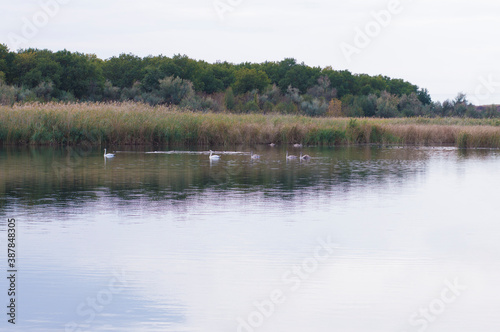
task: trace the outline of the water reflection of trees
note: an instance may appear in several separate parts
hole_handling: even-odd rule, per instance
[[[2,208],[16,200],[28,205],[48,204],[52,202],[63,205],[100,199],[97,192],[105,190],[108,194],[125,201],[138,199],[161,200],[182,200],[214,190],[224,194],[254,192],[262,191],[268,196],[288,199],[306,190],[335,190],[350,191],[353,187],[368,186],[382,187],[390,184],[403,182],[425,172],[427,159],[434,153],[433,149],[405,148],[382,149],[373,147],[353,147],[349,148],[319,149],[312,151],[316,159],[306,162],[287,162],[281,158],[281,151],[271,151],[258,162],[251,162],[246,155],[229,156],[223,161],[209,165],[204,155],[169,155],[167,164],[164,156],[152,156],[142,153],[124,154],[104,165],[102,156],[95,151],[73,155],[64,149],[30,149],[22,152],[17,149],[4,149],[0,151],[0,192],[4,197]],[[469,152],[465,155],[452,149],[450,153],[456,158],[485,157],[485,150]]]

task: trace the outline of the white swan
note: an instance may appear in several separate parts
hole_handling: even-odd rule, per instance
[[[213,155],[213,151],[211,150],[210,149],[210,154],[209,159],[212,160],[216,160],[220,159],[220,156],[218,155]]]
[[[269,146],[273,147],[277,145],[275,143],[271,143],[270,142]]]
[[[289,155],[287,150],[286,155],[286,159],[297,159],[297,156],[293,155]]]
[[[292,146],[297,147],[302,147],[302,144],[295,144]]]
[[[115,157],[115,154],[109,153],[108,154],[106,149],[104,149],[104,157],[107,158],[111,158]]]
[[[310,156],[306,154],[307,155],[302,155],[302,153],[300,153],[300,159],[303,160],[310,160],[311,158]]]
[[[251,159],[260,159],[260,155],[254,154],[253,155],[253,151],[251,151]]]

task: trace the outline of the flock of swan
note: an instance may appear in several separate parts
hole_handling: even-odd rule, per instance
[[[299,159],[302,160],[310,160],[311,158],[310,156],[306,154],[304,156],[301,152],[300,155],[298,157],[295,155],[290,155],[289,156],[288,151],[286,151],[286,159],[289,160]],[[210,152],[209,159],[212,160],[218,160],[220,159],[220,155],[215,155],[211,149]],[[256,159],[260,159],[261,156],[257,154],[254,154],[252,150],[251,155],[251,159],[255,160]]]
[[[290,160],[294,159],[298,159],[297,158],[301,160],[310,160],[311,158],[310,156],[306,154],[307,155],[302,155],[302,153],[301,152],[299,157],[298,157],[294,155],[289,155],[287,150],[286,155],[286,159]]]
[[[302,155],[302,152],[298,158],[296,155],[289,155],[287,150],[286,155],[286,159],[289,160],[297,159],[304,160],[309,160],[312,158],[308,155]],[[210,151],[209,160],[213,161],[214,160],[218,160],[220,159],[220,155],[213,154],[213,150],[208,150]],[[106,147],[104,150],[104,158],[111,158],[115,157],[115,154],[111,153],[107,153]],[[261,156],[257,154],[254,154],[252,150],[251,153],[250,158],[253,160],[260,159]],[[295,144],[294,147],[302,147],[302,145],[300,144]],[[269,145],[274,146],[272,143]]]
[[[290,155],[289,156],[288,151],[286,151],[286,159],[289,160],[299,159],[302,160],[310,160],[311,158],[309,155],[300,153],[299,157],[298,157],[295,155]],[[212,160],[218,160],[220,159],[220,155],[213,154],[213,152],[212,150],[208,150],[210,151],[209,159]],[[250,156],[252,160],[259,159],[260,159],[261,156],[257,154],[254,154],[252,150],[251,152],[251,156]]]
[[[304,156],[301,152],[300,155],[298,157],[295,155],[290,155],[289,156],[288,151],[286,151],[286,159],[289,160],[299,159],[302,160],[310,160],[311,158],[310,156],[306,154]],[[213,152],[212,150],[208,150],[210,151],[209,159],[212,160],[218,160],[220,159],[220,155],[213,154]],[[257,154],[254,154],[252,150],[250,155],[251,159],[255,160],[256,159],[260,159],[261,156]]]

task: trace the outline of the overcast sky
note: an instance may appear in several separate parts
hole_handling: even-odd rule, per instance
[[[357,0],[348,2],[337,0],[296,1],[292,0],[119,0],[2,0],[0,27],[0,43],[5,43],[13,50],[29,47],[56,50],[65,49],[94,54],[104,59],[124,53],[132,53],[139,56],[185,54],[192,58],[213,62],[219,60],[237,63],[244,62],[278,61],[290,56],[307,65],[349,70],[354,73],[380,74],[403,79],[428,90],[434,100],[453,99],[459,91],[466,93],[470,101],[479,104],[500,103],[500,2],[489,0]]]

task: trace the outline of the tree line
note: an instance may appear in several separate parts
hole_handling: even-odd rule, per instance
[[[132,54],[123,54],[103,60],[94,55],[64,50],[55,52],[49,50],[29,49],[10,51],[6,45],[0,44],[0,103],[9,105],[16,102],[47,101],[75,102],[80,101],[137,101],[153,105],[174,104],[195,110],[227,111],[236,113],[275,112],[290,114],[305,114],[313,116],[357,116],[380,117],[415,116],[471,116],[476,117],[497,116],[497,110],[478,110],[467,101],[465,95],[459,94],[455,100],[442,103],[432,101],[428,91],[403,80],[380,75],[353,74],[347,70],[335,70],[331,68],[310,67],[291,58],[276,62],[252,63],[247,62],[238,64],[223,62],[209,63],[205,61],[192,59],[185,55],[139,57]]]

